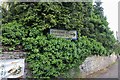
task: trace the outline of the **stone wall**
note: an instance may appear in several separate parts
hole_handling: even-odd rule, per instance
[[[83,77],[83,78],[88,75],[94,73],[107,67],[115,62],[116,62],[117,58],[118,57],[114,54],[113,54],[109,56],[93,56],[86,58],[86,59],[83,63],[83,64],[78,67],[80,68],[74,68],[67,72],[69,73],[71,78],[79,78]],[[2,52],[4,53],[0,54],[0,59],[14,59],[25,58],[26,57],[26,53],[24,52]],[[31,75],[30,73],[29,75],[29,69],[27,67],[27,63],[25,63],[25,73],[24,78]]]
[[[103,69],[104,69],[112,64],[116,62],[117,58],[118,57],[114,54],[113,54],[109,56],[93,56],[86,58],[86,59],[83,63],[83,64],[79,66],[81,75],[83,76],[81,77],[84,77],[91,74]]]
[[[14,59],[25,58],[26,57],[26,53],[24,52],[2,52],[2,54],[0,54],[0,59]]]

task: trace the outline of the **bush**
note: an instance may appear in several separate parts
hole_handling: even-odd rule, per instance
[[[36,37],[36,36],[41,34],[44,31],[51,28],[60,29],[71,30],[75,30],[78,32],[78,36],[80,37],[79,35],[86,36],[94,39],[98,42],[102,43],[102,44],[108,51],[112,49],[115,42],[115,39],[113,35],[113,32],[109,29],[107,20],[105,16],[103,14],[103,10],[101,6],[101,2],[96,2],[94,6],[92,3],[92,2],[87,3],[85,2],[64,2],[55,2],[53,3],[49,2],[43,3],[45,2],[26,2],[17,2],[9,3],[10,2],[6,3],[9,7],[7,11],[4,7],[3,5],[2,8],[2,14],[3,16],[2,23],[5,24],[9,22],[18,21],[16,22],[20,23],[26,27],[29,32],[28,37]]]
[[[116,54],[120,54],[120,42],[118,41],[116,41],[115,45],[114,43],[114,48],[113,49]]]
[[[41,35],[42,33],[38,30],[40,29],[34,28],[36,27],[32,28],[27,26],[27,27],[22,25],[22,24],[19,23],[15,21],[11,22],[1,25],[2,31],[2,44],[4,47],[4,49],[2,50],[7,51],[5,50],[9,51],[10,49],[10,51],[17,50],[24,50],[22,47],[22,41],[23,43],[22,39],[25,38],[32,37],[36,37],[37,35]]]
[[[31,38],[23,39],[23,45],[26,50],[30,52],[27,56],[27,62],[30,64],[29,67],[30,68],[34,78],[47,77],[58,77],[60,75],[65,75],[64,72],[67,71],[72,68],[81,64],[87,56],[93,55],[95,54],[97,55],[106,54],[106,51],[104,47],[102,47],[102,45],[94,40],[90,39],[90,40],[86,37],[82,37],[77,41],[73,41],[64,39],[56,38],[53,37],[48,35],[47,37],[45,36],[39,36],[35,38]]]
[[[5,46],[9,46],[9,49],[15,50],[13,49],[18,48],[16,47],[22,44],[21,42],[22,38],[27,36],[27,32],[25,31],[25,27],[24,27],[20,24],[15,21],[13,22],[7,23],[2,25],[1,27],[2,29],[2,45]]]
[[[45,77],[57,77],[61,75],[63,76],[65,75],[64,71],[65,72],[74,67],[78,66],[83,62],[85,58],[91,55],[106,55],[106,50],[102,45],[102,44],[93,39],[88,38],[84,36],[83,37],[79,37],[78,40],[70,40],[66,39],[56,38],[48,34],[49,35],[45,35],[39,34],[39,29],[38,31],[34,31],[38,29],[37,28],[33,28],[25,27],[18,23],[14,21],[14,22],[7,23],[3,25],[2,26],[3,33],[2,36],[3,37],[2,42],[4,46],[9,46],[9,50],[13,50],[17,48],[18,45],[22,46],[22,50],[26,50],[25,51],[30,53],[27,54],[26,61],[27,61],[32,74],[34,78]]]

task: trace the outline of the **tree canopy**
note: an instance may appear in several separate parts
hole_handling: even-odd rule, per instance
[[[72,30],[77,30],[79,36],[86,36],[90,38],[96,39],[97,41],[102,43],[104,47],[108,48],[108,49],[112,48],[112,44],[113,45],[115,40],[113,34],[113,32],[109,29],[107,20],[103,13],[103,9],[101,6],[102,3],[97,1],[95,5],[92,4],[92,2],[54,2],[38,2],[40,3],[34,2],[26,2],[28,3],[22,2],[19,2],[15,3],[9,3],[9,10],[7,11],[4,10],[3,19],[3,24],[6,23],[16,20],[18,23],[24,24],[22,25],[26,27],[24,28],[30,28],[28,29],[35,30],[36,28],[36,32],[41,33],[47,34],[49,32],[45,32],[47,31],[51,28],[61,29]],[[28,35],[30,36],[29,33]],[[38,35],[34,36],[35,37]],[[39,32],[40,31],[42,32]]]

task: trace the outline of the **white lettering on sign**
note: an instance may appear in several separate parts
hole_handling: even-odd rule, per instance
[[[51,29],[50,30],[50,34],[51,34],[59,38],[66,38],[77,39],[77,31],[73,30],[69,31],[65,30]]]
[[[5,78],[19,78],[24,76],[24,66],[25,68],[24,64],[25,66],[24,61],[26,60],[22,59],[9,59],[7,60],[0,60],[0,79]]]

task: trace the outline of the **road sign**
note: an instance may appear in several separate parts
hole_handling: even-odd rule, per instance
[[[66,38],[77,39],[77,31],[75,30],[69,30],[71,31],[65,30],[54,29],[50,29],[50,34],[54,35],[55,37],[62,38]]]

